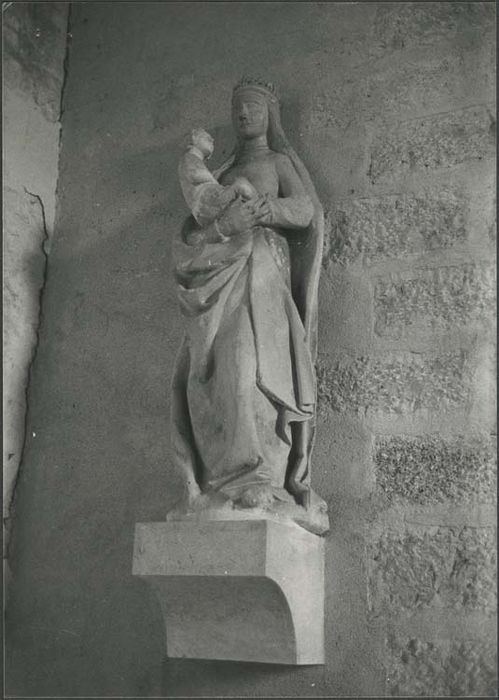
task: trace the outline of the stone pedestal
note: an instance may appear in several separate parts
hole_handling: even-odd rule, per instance
[[[181,521],[136,524],[133,574],[141,577],[152,585],[159,599],[166,625],[167,655],[173,657],[243,661],[299,665],[324,663],[324,540],[292,523],[286,524],[264,519],[256,520],[191,522]]]

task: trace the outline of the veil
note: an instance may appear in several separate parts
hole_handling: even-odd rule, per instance
[[[318,291],[324,239],[324,213],[315,188],[306,167],[289,142],[282,127],[278,99],[267,99],[268,111],[268,125],[267,136],[269,149],[287,155],[290,159],[314,207],[314,214],[311,222],[306,230],[288,239],[291,264],[291,289],[293,298],[304,325],[306,341],[313,363],[317,356],[318,323]],[[287,478],[293,482],[302,484],[305,490],[309,490],[310,474],[309,466],[315,438],[315,412],[312,420],[298,424],[302,443],[302,448],[306,454],[305,463],[300,467],[294,467],[292,463]],[[217,180],[233,165],[237,154],[237,144],[231,155],[213,174]]]

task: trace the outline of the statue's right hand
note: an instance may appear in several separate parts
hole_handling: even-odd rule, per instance
[[[262,219],[264,215],[263,209],[265,205],[260,198],[246,201],[237,198],[224,212],[218,221],[219,229],[227,236],[234,236],[243,233],[259,223]]]

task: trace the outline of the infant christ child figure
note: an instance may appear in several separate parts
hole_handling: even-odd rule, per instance
[[[257,191],[245,177],[239,177],[231,184],[227,186],[220,185],[204,163],[213,153],[214,142],[212,136],[203,129],[197,128],[191,131],[190,140],[179,164],[178,171],[182,192],[185,200],[195,219],[200,226],[206,226],[214,222],[226,208],[232,202],[239,196],[242,200],[246,201],[258,195]]]

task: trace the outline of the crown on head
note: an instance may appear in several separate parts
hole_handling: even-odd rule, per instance
[[[273,102],[278,101],[277,91],[274,83],[258,78],[246,76],[243,76],[233,89],[233,96],[238,92],[245,89],[251,89],[260,92]]]

